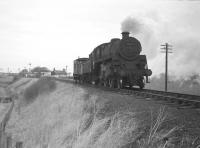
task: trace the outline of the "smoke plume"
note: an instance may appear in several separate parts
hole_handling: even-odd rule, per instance
[[[133,34],[137,34],[140,33],[140,32],[142,28],[142,23],[137,19],[133,17],[130,17],[130,16],[126,18],[121,24],[121,31],[124,32],[129,32]]]
[[[169,62],[168,66],[170,75],[174,75],[178,77],[185,76],[189,76],[193,74],[200,74],[200,65],[199,67],[200,59],[200,41],[198,40],[200,37],[200,31],[197,25],[200,25],[200,21],[196,19],[194,23],[190,23],[192,18],[189,14],[188,16],[184,14],[180,14],[180,16],[172,16],[176,18],[169,19],[171,18],[166,18],[162,16],[158,12],[156,13],[150,13],[147,15],[140,16],[140,18],[136,17],[132,17],[130,16],[125,19],[121,24],[121,31],[128,31],[141,42],[142,46],[142,54],[146,54],[149,66],[153,71],[153,75],[157,75],[164,72],[165,68],[165,54],[161,53],[160,45],[167,42],[173,45],[173,53],[169,55]],[[155,17],[154,15],[150,16],[153,14],[160,15]],[[191,15],[194,15],[193,12]]]
[[[143,50],[142,54],[147,54],[149,59],[155,58],[157,51],[154,49],[157,49],[158,45],[159,45],[157,39],[156,32],[154,28],[157,28],[155,21],[151,18],[144,17],[132,16],[128,16],[123,22],[122,20],[121,27],[121,32],[126,31],[130,32],[131,35],[139,39],[142,45],[142,50]]]

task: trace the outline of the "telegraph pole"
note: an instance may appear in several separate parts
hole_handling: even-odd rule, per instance
[[[165,90],[167,93],[168,89],[168,53],[172,53],[171,49],[172,51],[172,45],[167,44],[169,43],[164,43],[166,44],[160,46],[162,46],[161,50],[162,48],[161,52],[166,54],[165,57]]]

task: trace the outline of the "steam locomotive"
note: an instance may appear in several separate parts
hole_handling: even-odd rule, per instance
[[[102,85],[115,88],[121,88],[128,87],[139,86],[139,88],[143,89],[145,85],[145,78],[148,84],[148,77],[153,73],[149,68],[148,70],[147,60],[145,55],[139,55],[142,49],[141,44],[136,38],[129,36],[129,32],[122,32],[122,39],[114,38],[108,43],[104,43],[98,46],[90,53],[89,58],[79,58],[74,61],[74,70],[73,77],[76,82],[85,83],[92,83],[98,85]]]

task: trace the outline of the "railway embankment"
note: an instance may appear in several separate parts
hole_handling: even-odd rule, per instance
[[[200,116],[199,118],[200,112],[198,109],[188,108],[179,108],[179,106],[173,106],[161,101],[156,101],[150,98],[141,97],[132,95],[118,94],[113,92],[105,91],[95,88],[83,86],[65,82],[65,83],[49,79],[43,79],[39,80],[35,79],[21,79],[8,86],[8,88],[18,94],[18,98],[15,100],[15,104],[8,123],[6,127],[6,132],[12,134],[12,142],[22,141],[25,148],[45,147],[54,148],[88,148],[92,147],[99,148],[132,148],[145,148],[168,147],[172,148],[177,147],[198,147],[200,144]]]

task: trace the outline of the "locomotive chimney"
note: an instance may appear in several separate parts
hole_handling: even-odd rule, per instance
[[[122,34],[122,39],[126,39],[129,38],[129,32],[124,32],[120,33]]]

